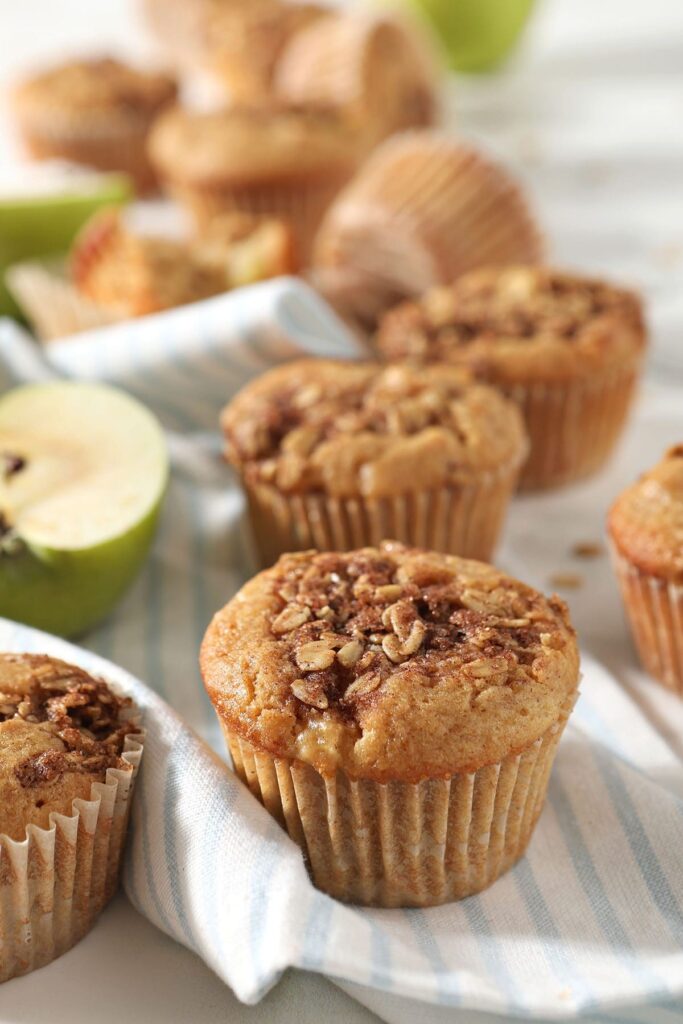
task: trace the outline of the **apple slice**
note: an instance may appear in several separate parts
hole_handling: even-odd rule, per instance
[[[90,628],[112,609],[141,567],[151,545],[168,479],[168,457],[162,429],[150,411],[123,392],[97,384],[61,381],[15,388],[0,399],[0,615],[68,637]]]

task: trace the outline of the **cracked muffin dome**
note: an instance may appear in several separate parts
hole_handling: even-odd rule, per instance
[[[47,656],[23,654],[0,654],[0,834],[22,841],[28,824],[48,827],[50,812],[71,815],[74,798],[90,799],[92,783],[105,781],[108,768],[130,769],[122,757],[126,736],[139,731],[126,712],[131,702],[114,694],[107,684],[77,667]]]
[[[214,619],[202,645],[201,663],[205,684],[224,729],[272,756],[306,763],[325,776],[342,769],[348,776],[382,783],[394,780],[410,783],[475,771],[528,748],[566,714],[578,684],[578,650],[565,605],[557,597],[549,598],[487,565],[386,542],[382,546],[343,553],[308,552],[283,556],[275,566],[252,579]]]
[[[527,448],[521,418],[515,406],[489,387],[474,383],[458,367],[436,366],[418,369],[318,360],[302,360],[276,368],[247,386],[230,404],[222,415],[227,457],[250,484],[274,484],[281,492],[321,492],[334,496],[384,496],[460,483],[505,465],[521,463]]]
[[[384,359],[460,363],[474,368],[483,378],[503,384],[527,383],[533,380],[551,381],[590,376],[597,370],[618,366],[641,354],[646,340],[640,301],[634,293],[599,280],[587,278],[546,267],[510,266],[477,270],[460,277],[453,285],[430,290],[420,300],[403,303],[384,315],[375,340]]]

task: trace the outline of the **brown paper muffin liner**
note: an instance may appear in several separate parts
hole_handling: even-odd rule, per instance
[[[527,491],[548,489],[579,480],[596,472],[607,461],[622,433],[633,401],[640,373],[640,357],[629,363],[583,380],[570,380],[549,385],[541,384],[501,389],[520,406],[530,442],[530,453],[520,475],[520,489]]]
[[[127,769],[108,769],[105,783],[93,783],[90,800],[75,799],[71,816],[54,813],[50,815],[50,828],[28,825],[26,838],[20,842],[0,834],[0,983],[43,966],[63,954],[84,936],[116,891],[134,783],[142,755],[144,733],[127,736],[123,756]]]
[[[316,234],[325,212],[353,172],[350,168],[329,171],[322,177],[299,180],[246,184],[215,183],[194,186],[177,180],[166,182],[172,196],[188,209],[200,230],[207,227],[217,215],[237,211],[259,216],[276,217],[288,221],[294,231],[299,258],[305,265],[308,261]]]
[[[534,263],[542,259],[543,241],[520,188],[502,169],[473,150],[433,133],[408,132],[382,145],[328,212],[316,242],[314,264],[323,267],[335,266],[359,273],[372,280],[379,294],[416,295],[437,284],[448,283],[469,270],[489,264]]]
[[[157,176],[147,156],[146,145],[147,135],[156,114],[148,117],[132,117],[124,121],[113,118],[79,119],[54,118],[50,117],[24,119],[20,125],[22,139],[30,155],[39,160],[56,158],[106,171],[118,171],[129,175],[139,193],[150,193],[158,188]]]
[[[574,696],[551,727],[526,749],[472,772],[408,783],[394,781],[384,784],[352,778],[341,771],[327,778],[305,763],[271,757],[222,726],[237,774],[304,851],[314,884],[340,901],[385,907],[426,907],[460,899],[487,888],[523,855],[543,806],[555,751],[574,702]]]
[[[612,559],[632,634],[643,666],[652,677],[683,698],[683,585],[668,581],[640,570],[619,553],[612,543]]]
[[[17,264],[8,270],[6,276],[7,286],[40,340],[46,342],[61,339],[83,331],[97,328],[121,321],[123,316],[100,306],[81,295],[72,283],[63,260],[45,260]]]
[[[267,484],[254,485],[244,482],[249,506],[252,528],[261,564],[268,567],[284,552],[310,549],[343,551],[368,546],[377,546],[385,539],[397,540],[410,545],[486,561],[490,560],[502,527],[508,503],[517,483],[519,466],[517,462],[496,472],[485,473],[476,481],[468,484],[381,498],[335,498],[322,493],[306,494],[286,494]]]

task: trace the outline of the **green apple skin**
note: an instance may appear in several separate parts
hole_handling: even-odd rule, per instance
[[[534,0],[393,0],[394,5],[401,2],[407,4],[427,19],[441,41],[450,67],[461,72],[478,72],[491,70],[501,63],[515,45],[533,8]]]
[[[155,534],[163,499],[163,492],[158,502],[141,522],[119,537],[83,551],[57,551],[25,546],[16,554],[0,554],[0,616],[21,622],[50,633],[66,637],[75,637],[97,624],[112,610],[136,577],[147,556]]]
[[[100,187],[85,194],[42,196],[19,199],[0,199],[0,315],[19,315],[19,310],[4,283],[5,272],[12,265],[23,260],[61,255],[69,249],[77,232],[96,211],[103,206],[124,204],[132,198],[133,192],[129,179],[119,175],[107,175]]]

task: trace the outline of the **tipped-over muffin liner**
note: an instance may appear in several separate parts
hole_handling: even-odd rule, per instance
[[[84,331],[119,322],[124,318],[121,314],[101,306],[82,296],[71,281],[64,260],[37,260],[14,265],[7,271],[6,280],[9,289],[40,340],[46,342],[66,337]]]
[[[352,172],[350,165],[347,169],[331,170],[320,176],[289,181],[285,180],[264,183],[236,184],[216,182],[196,186],[177,180],[167,182],[168,190],[191,214],[200,230],[209,226],[216,217],[224,213],[241,212],[257,216],[275,217],[287,221],[292,227],[300,260],[306,263],[309,258],[315,237],[324,214],[340,190],[346,183]]]
[[[322,493],[302,494],[285,494],[269,484],[252,485],[245,481],[252,530],[262,566],[270,566],[282,553],[309,549],[345,551],[367,546],[377,546],[383,541],[389,539],[424,548],[486,561],[490,559],[502,527],[508,504],[518,479],[519,461],[495,471],[485,472],[474,482],[426,491],[416,491],[389,497],[336,498]]]
[[[271,757],[222,726],[237,774],[303,850],[314,884],[334,897],[347,902],[386,907],[425,907],[461,899],[488,887],[523,855],[542,809],[557,745],[574,703],[574,695],[555,722],[536,742],[496,763],[446,778],[430,778],[417,783],[394,781],[384,783],[352,778],[339,769],[335,775],[325,777],[307,763]]]
[[[542,239],[520,188],[503,169],[472,150],[435,133],[409,132],[389,140],[379,149],[329,210],[316,241],[314,266],[337,267],[363,279],[378,294],[378,303],[386,293],[385,309],[399,296],[416,296],[436,285],[449,283],[462,274],[483,265],[539,262],[543,253]]]
[[[143,732],[127,736],[122,756],[127,769],[107,769],[105,783],[93,783],[90,800],[74,799],[71,816],[52,812],[48,829],[29,824],[23,842],[0,834],[0,983],[51,962],[72,947],[89,931],[97,917],[116,892],[135,779],[142,755],[144,736]]]
[[[273,88],[279,97],[294,104],[331,105],[344,110],[357,121],[360,129],[365,131],[370,146],[396,132],[434,124],[437,113],[436,88],[436,60],[415,24],[405,25],[392,17],[369,14],[324,18],[297,34],[285,49],[276,68]],[[401,63],[399,83],[396,61]],[[388,76],[379,77],[384,68]]]
[[[158,180],[148,157],[146,145],[148,132],[157,114],[129,116],[123,119],[112,116],[87,117],[76,114],[72,117],[65,117],[63,113],[56,117],[50,112],[41,117],[24,118],[20,125],[22,139],[31,156],[37,159],[60,159],[106,171],[118,171],[128,175],[139,193],[149,193],[157,188]]]
[[[683,698],[683,584],[672,582],[642,571],[618,552],[612,542],[612,558],[630,628],[643,666],[652,677]]]
[[[530,443],[530,453],[520,475],[520,489],[527,491],[546,489],[559,486],[587,477],[599,470],[609,458],[623,431],[634,397],[640,374],[641,361],[639,357],[630,363],[598,373],[586,379],[563,381],[551,384],[535,384],[503,388],[508,397],[517,403],[523,416]]]

